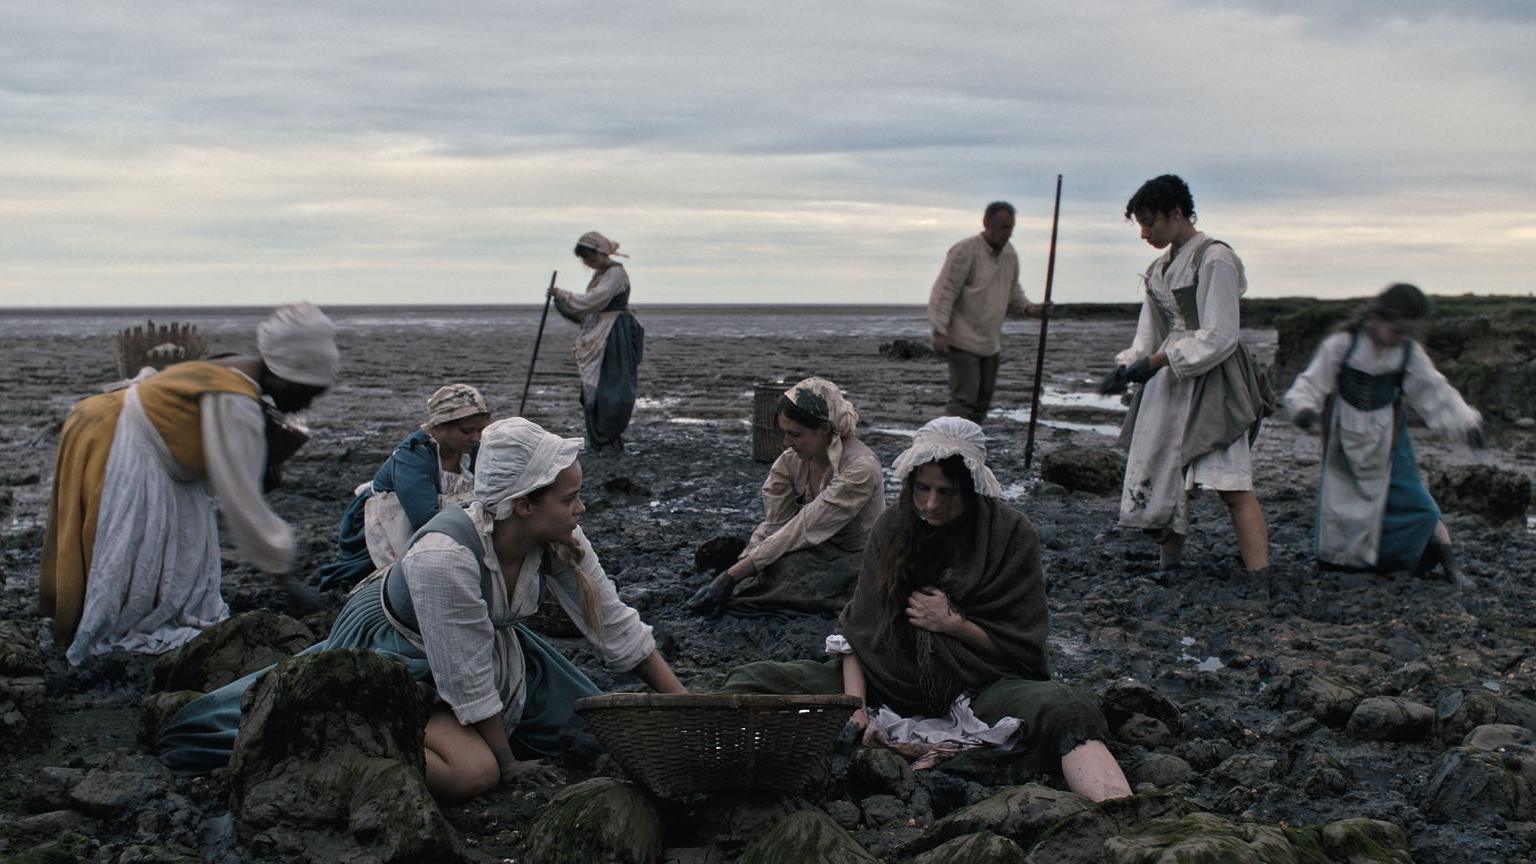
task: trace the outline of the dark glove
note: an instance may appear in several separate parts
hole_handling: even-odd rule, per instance
[[[1488,446],[1485,434],[1481,426],[1474,426],[1467,431],[1465,439],[1467,444],[1474,449],[1484,449]]]
[[[1142,357],[1125,370],[1125,378],[1130,382],[1141,384],[1146,383],[1158,371],[1151,366],[1150,357]]]
[[[712,581],[701,588],[687,601],[686,608],[693,614],[705,617],[717,617],[723,613],[733,593],[736,583],[726,570],[716,575]]]
[[[1111,395],[1124,393],[1130,380],[1126,376],[1127,366],[1118,366],[1105,375],[1101,381],[1099,389],[1100,395]]]
[[[285,578],[279,582],[279,586],[287,596],[291,609],[301,615],[307,615],[324,609],[325,605],[319,592],[303,582],[292,578]]]
[[[1302,409],[1294,414],[1293,418],[1293,423],[1302,430],[1310,432],[1315,428],[1318,420],[1318,413],[1311,409]]]

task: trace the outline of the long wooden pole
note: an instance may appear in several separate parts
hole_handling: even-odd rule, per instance
[[[1031,467],[1033,454],[1036,428],[1039,411],[1043,380],[1043,366],[1045,355],[1050,314],[1048,308],[1042,316],[1035,371],[1024,461],[1026,470]],[[1044,297],[1044,304],[1051,303],[1062,185],[1062,175],[1057,175],[1056,186]]]
[[[553,292],[556,282],[557,271],[552,271],[549,287],[547,291],[534,346],[528,369],[527,376],[518,411],[518,416],[523,416],[538,354]]]

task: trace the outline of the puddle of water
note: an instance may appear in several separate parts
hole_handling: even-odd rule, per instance
[[[1127,407],[1122,403],[1120,395],[1103,395],[1090,391],[1070,391],[1048,386],[1043,389],[1041,396],[1041,404],[1049,406],[1074,407],[1086,407],[1121,413],[1126,413]]]
[[[1214,656],[1210,656],[1198,663],[1195,667],[1197,671],[1204,672],[1216,672],[1226,667],[1224,663]]]
[[[1491,680],[1486,680],[1482,682],[1482,686],[1486,689],[1493,692],[1499,692],[1502,690],[1502,686],[1499,682]]]
[[[1536,533],[1536,516],[1528,516],[1526,518],[1526,527],[1528,532],[1532,533]]]
[[[1197,640],[1190,636],[1183,636],[1180,641],[1181,645],[1186,647],[1193,646]]]
[[[716,421],[699,418],[679,417],[669,417],[666,421],[673,424],[688,425],[713,425]]]
[[[638,397],[635,401],[635,408],[642,409],[658,409],[670,407],[680,404],[683,400],[679,397]]]

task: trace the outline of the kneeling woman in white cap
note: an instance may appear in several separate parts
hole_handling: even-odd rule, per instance
[[[846,693],[864,698],[871,710],[860,709],[853,720],[867,743],[888,746],[926,767],[961,748],[991,746],[1016,755],[1027,773],[1060,768],[1069,789],[1095,801],[1131,795],[1128,782],[1103,741],[1108,731],[1102,714],[1071,687],[1051,680],[1045,645],[1049,624],[1037,533],[1026,516],[998,499],[1000,484],[985,463],[985,439],[977,424],[959,417],[941,417],[923,426],[893,467],[904,483],[897,505],[884,511],[871,531],[853,597],[839,617],[839,632],[826,640],[830,661],[758,662],[730,671],[724,690],[747,693]]]
[[[221,564],[215,498],[240,552],[255,567],[284,581],[297,551],[293,529],[267,507],[261,490],[267,458],[263,397],[285,412],[301,410],[335,382],[339,357],[331,321],[311,303],[299,303],[278,308],[256,331],[259,355],[177,363],[158,373],[146,368],[127,388],[89,397],[74,405],[61,432],[40,580],[40,608],[55,621],[55,639],[72,665],[113,650],[157,654],[176,648],[230,614],[220,591]]]
[[[636,611],[622,603],[582,530],[580,440],[561,438],[520,417],[489,424],[483,434],[471,505],[447,507],[420,530],[401,559],[358,587],[337,618],[329,638],[308,650],[364,648],[402,659],[419,679],[432,682],[441,701],[431,711],[424,735],[428,789],[441,800],[460,800],[482,794],[505,782],[556,780],[557,773],[540,758],[557,755],[559,730],[575,722],[574,701],[600,692],[575,666],[520,622],[537,612],[542,589],[549,589],[611,670],[631,670],[659,692],[685,693]],[[265,669],[193,701],[179,712],[157,743],[156,754],[179,773],[202,773],[228,763],[239,724],[240,696]]]

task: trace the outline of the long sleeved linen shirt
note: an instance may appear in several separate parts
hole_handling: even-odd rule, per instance
[[[946,337],[951,347],[986,357],[998,354],[1001,349],[1000,329],[1006,316],[1024,317],[1031,304],[1019,282],[1019,262],[1013,246],[1008,242],[999,250],[993,250],[983,234],[979,234],[956,243],[948,252],[942,269],[931,290],[928,308],[929,319],[933,332]]]
[[[209,393],[199,397],[204,457],[210,490],[217,501],[237,547],[256,569],[270,573],[284,573],[291,569],[296,553],[296,540],[293,528],[269,508],[263,495],[262,484],[266,461],[265,420],[260,403],[244,395],[227,393]]]
[[[843,553],[861,552],[871,527],[884,509],[884,480],[879,458],[866,445],[851,436],[845,439],[839,463],[823,478],[819,488],[810,488],[809,466],[791,450],[785,450],[775,462],[761,490],[766,518],[756,529],[744,554],[760,572],[788,553],[826,543]]]

